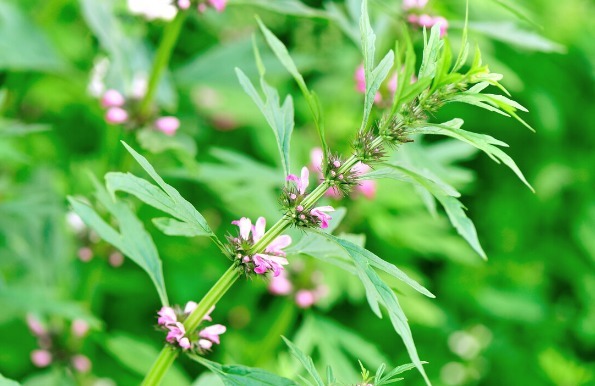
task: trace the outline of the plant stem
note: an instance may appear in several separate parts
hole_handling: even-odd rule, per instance
[[[155,386],[159,385],[162,379],[165,375],[170,366],[172,365],[176,358],[178,354],[177,350],[173,349],[170,345],[166,345],[162,350],[150,369],[142,383],[141,386]]]
[[[187,12],[179,12],[174,20],[167,24],[160,43],[154,60],[152,69],[150,74],[146,93],[139,105],[138,114],[140,119],[145,119],[149,115],[153,99],[163,72],[167,67],[173,51],[174,46],[182,29]]]

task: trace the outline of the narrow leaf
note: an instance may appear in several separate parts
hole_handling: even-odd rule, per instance
[[[313,362],[312,358],[306,355],[294,344],[286,338],[282,336],[283,339],[287,346],[288,346],[291,353],[302,365],[310,375],[315,382],[317,386],[325,386],[323,381],[317,371]]]

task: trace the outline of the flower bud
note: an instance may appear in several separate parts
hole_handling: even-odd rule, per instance
[[[173,116],[165,116],[158,118],[155,122],[155,127],[160,131],[167,135],[172,136],[176,133],[180,125],[180,122],[178,118]]]
[[[78,372],[83,373],[90,371],[91,367],[91,362],[87,356],[80,354],[76,354],[78,355],[73,356],[71,360],[72,365],[74,369]]]
[[[128,119],[128,113],[123,109],[119,107],[112,107],[107,110],[107,111],[105,115],[105,118],[108,123],[113,124],[120,124],[126,122]]]
[[[73,335],[80,338],[81,337],[85,336],[89,330],[89,326],[87,322],[81,319],[74,319],[72,323],[71,328]]]
[[[102,106],[106,108],[113,107],[122,107],[125,103],[125,99],[120,92],[114,89],[108,89],[103,95],[101,101]]]
[[[37,367],[47,367],[52,361],[52,355],[49,351],[45,350],[35,350],[31,352],[31,360],[33,364]]]

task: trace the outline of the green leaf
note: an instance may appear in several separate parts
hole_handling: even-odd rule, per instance
[[[503,22],[469,22],[469,29],[482,34],[496,40],[509,44],[514,45],[520,48],[533,51],[547,52],[566,53],[566,48],[562,45],[552,41],[532,31],[522,29],[515,23],[508,20]]]
[[[266,0],[230,0],[229,5],[249,5],[269,10],[278,13],[296,16],[316,18],[327,18],[329,17],[327,13],[318,9],[312,8],[297,0],[278,0],[274,1]]]
[[[149,370],[156,357],[159,355],[159,351],[151,345],[141,341],[134,337],[123,333],[115,333],[105,338],[98,341],[105,349],[111,355],[126,368],[139,375],[144,376]],[[167,372],[163,381],[163,385],[173,385],[180,386],[191,385],[188,376],[174,364]]]
[[[292,98],[289,94],[281,106],[278,92],[261,78],[261,87],[265,95],[265,100],[263,100],[249,79],[240,69],[236,68],[236,73],[240,83],[245,92],[249,95],[263,114],[269,125],[273,130],[277,143],[285,175],[286,176],[290,174],[290,144],[291,136],[294,126],[294,110]]]
[[[383,376],[384,367],[378,369],[375,377],[374,386],[380,386],[393,383],[403,379],[404,378],[394,378],[398,375],[404,372],[416,368],[415,364],[407,364],[399,366],[395,368]],[[426,364],[428,362],[422,362],[422,364]]]
[[[154,225],[165,234],[171,236],[182,236],[187,237],[206,236],[210,238],[211,234],[205,232],[185,222],[178,221],[174,219],[170,218],[155,218],[151,221],[153,221]]]
[[[139,143],[142,148],[151,152],[152,153],[161,153],[167,150],[181,151],[193,157],[195,156],[197,151],[195,142],[190,136],[183,133],[178,133],[174,136],[170,136],[156,130],[147,128],[137,131],[136,137]]]
[[[132,194],[147,204],[159,209],[188,224],[188,226],[195,229],[195,233],[203,235],[208,235],[215,240],[216,237],[201,214],[195,209],[193,205],[183,198],[177,190],[168,184],[159,176],[151,165],[145,158],[123,142],[124,145],[140,165],[159,186],[156,186],[143,179],[130,174],[118,173],[110,173],[106,174],[106,185],[113,197],[116,191],[123,191]]]
[[[439,201],[445,210],[450,221],[457,231],[481,257],[485,259],[486,255],[480,244],[474,224],[465,214],[464,207],[460,201],[455,198],[461,195],[456,190],[436,176],[428,171],[419,171],[410,165],[385,163],[388,169],[381,169],[367,174],[366,178],[390,178],[414,184],[423,188]]]
[[[98,200],[118,222],[120,233],[111,227],[95,210],[85,203],[72,197],[68,198],[74,210],[88,226],[97,232],[100,237],[117,248],[142,268],[150,277],[156,288],[163,305],[169,305],[163,277],[162,264],[153,240],[144,228],[142,223],[125,203],[112,200],[108,193],[98,182],[94,181],[96,188],[96,196]]]
[[[418,355],[406,317],[393,290],[379,277],[372,267],[371,261],[368,260],[368,251],[348,241],[333,236],[319,232],[317,233],[341,246],[350,256],[353,260],[358,271],[358,275],[366,290],[366,295],[369,305],[377,316],[381,318],[382,314],[380,310],[380,304],[385,307],[395,331],[401,336],[412,361],[422,375],[427,385],[431,384],[423,368],[422,363]]]
[[[418,78],[422,79],[427,77],[432,79],[436,74],[438,58],[439,53],[444,44],[444,40],[440,39],[440,27],[438,23],[431,28],[430,36],[428,40],[426,29],[424,29],[424,46],[422,62],[420,68]]]
[[[20,386],[20,383],[17,382],[4,377],[1,373],[0,376],[0,386]]]
[[[195,355],[187,355],[193,360],[203,365],[221,378],[226,386],[297,386],[298,384],[291,380],[287,379],[257,368],[252,368],[240,365],[222,365],[208,360],[202,357]]]
[[[460,129],[464,121],[458,118],[441,124],[435,124],[427,123],[425,126],[415,129],[416,133],[448,136],[470,144],[486,153],[492,159],[497,163],[503,162],[507,166],[518,176],[518,178],[534,192],[533,187],[529,184],[520,170],[513,160],[497,146],[508,147],[507,144],[488,135],[480,134],[467,131]]]
[[[308,89],[304,80],[293,60],[289,54],[287,49],[283,43],[263,24],[261,20],[257,16],[257,21],[267,43],[282,64],[293,77],[298,85],[307,102],[314,119],[315,123],[326,159],[326,152],[328,147],[326,143],[320,103],[316,94],[312,92]]]
[[[362,123],[360,129],[363,131],[367,127],[370,115],[374,102],[375,96],[382,83],[386,78],[394,62],[394,53],[391,49],[380,62],[377,67],[374,67],[375,51],[375,44],[376,36],[373,31],[370,23],[367,6],[367,0],[362,1],[360,25],[362,50],[364,61],[364,67],[366,87],[363,116]]]
[[[286,338],[282,336],[283,340],[289,348],[291,353],[302,365],[310,375],[316,384],[318,386],[325,386],[323,381],[318,373],[314,364],[312,358],[306,355],[294,344]]]
[[[27,70],[55,72],[64,69],[64,63],[54,50],[46,36],[28,17],[19,7],[8,2],[0,2],[0,49],[0,69],[17,70]]]

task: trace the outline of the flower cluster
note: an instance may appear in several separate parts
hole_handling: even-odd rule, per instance
[[[359,162],[350,170],[340,174],[338,170],[342,163],[334,156],[330,156],[326,166],[323,168],[323,152],[321,148],[313,148],[310,154],[311,163],[310,166],[312,170],[317,172],[322,179],[326,174],[333,184],[327,191],[325,195],[333,198],[338,199],[349,194],[352,190],[355,195],[361,194],[368,199],[374,199],[376,192],[376,182],[369,180],[358,180],[359,177],[372,169],[366,164]],[[379,155],[380,150],[377,150],[374,154]]]
[[[298,307],[303,308],[308,308],[312,306],[322,299],[328,292],[327,286],[323,284],[322,273],[318,271],[310,273],[304,273],[303,267],[298,264],[292,264],[292,272],[284,271],[277,277],[272,278],[267,288],[271,294],[279,296],[292,296]]]
[[[103,95],[101,99],[102,107],[106,108],[105,119],[109,124],[123,124],[129,122],[134,124],[131,120],[131,116],[126,108],[131,108],[130,107],[123,95],[118,91],[114,89],[108,89]],[[155,129],[169,136],[173,136],[180,127],[180,122],[178,118],[173,116],[163,116],[156,119],[153,123]]]
[[[175,347],[179,347],[185,350],[191,350],[200,353],[204,353],[212,348],[213,344],[220,344],[219,334],[220,335],[226,332],[226,327],[220,324],[211,325],[202,329],[196,334],[188,334],[183,324],[184,320],[195,310],[198,304],[190,300],[182,310],[178,307],[163,306],[158,313],[158,324],[161,329],[167,331],[166,341]],[[207,321],[212,321],[210,314],[214,309],[214,305],[203,319]]]
[[[130,12],[144,17],[149,20],[160,19],[170,21],[177,15],[178,9],[183,10],[189,9],[195,1],[198,13],[204,13],[209,6],[221,13],[225,8],[228,0],[197,0],[199,1],[190,0],[128,0],[127,3]]]
[[[50,328],[33,315],[28,314],[26,320],[28,327],[37,340],[39,347],[31,352],[31,360],[34,365],[41,368],[46,367],[53,363],[61,363],[70,367],[75,371],[79,373],[85,373],[90,371],[92,366],[88,357],[78,352],[84,338],[87,334],[89,330],[89,325],[83,319],[76,319],[71,322],[69,331],[63,331],[62,328],[57,326]]]
[[[286,179],[290,184],[284,188],[282,199],[282,203],[287,211],[287,215],[294,220],[294,224],[301,227],[314,227],[327,228],[332,217],[327,213],[335,211],[332,206],[322,206],[309,209],[302,205],[304,200],[307,196],[306,190],[309,184],[309,170],[305,165],[301,171],[300,177],[292,174],[288,175]]]
[[[228,236],[231,248],[230,254],[232,258],[242,270],[246,274],[252,272],[261,275],[272,272],[274,276],[279,276],[283,269],[283,266],[288,264],[285,253],[283,249],[290,245],[292,241],[291,237],[287,235],[283,235],[279,236],[266,246],[264,252],[260,253],[252,253],[253,246],[262,238],[265,233],[266,221],[264,217],[259,217],[253,225],[249,218],[243,217],[239,220],[233,221],[232,224],[237,225],[239,229],[238,237]]]

